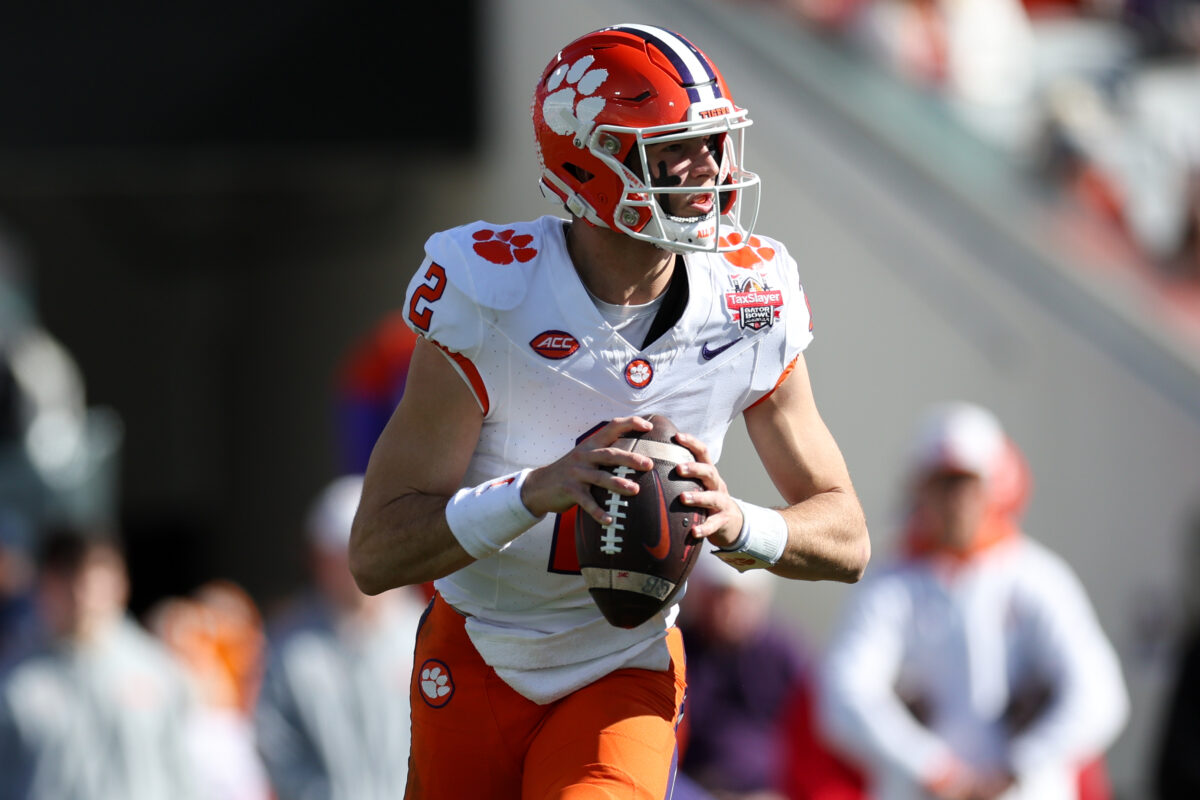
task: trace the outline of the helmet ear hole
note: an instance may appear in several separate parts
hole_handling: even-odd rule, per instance
[[[596,176],[591,172],[575,164],[568,162],[564,162],[562,166],[563,170],[570,174],[577,182],[581,184],[589,181]]]

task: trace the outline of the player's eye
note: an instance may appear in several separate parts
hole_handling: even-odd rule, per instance
[[[648,155],[655,156],[672,155],[680,153],[684,151],[683,143],[676,141],[651,146],[647,148]]]

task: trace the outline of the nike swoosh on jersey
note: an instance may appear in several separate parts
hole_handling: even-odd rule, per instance
[[[714,349],[710,349],[707,342],[702,346],[701,356],[706,360],[710,360],[728,349],[741,340],[742,337],[738,337],[731,341]]]

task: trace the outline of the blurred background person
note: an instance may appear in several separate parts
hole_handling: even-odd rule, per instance
[[[116,509],[118,460],[123,441],[123,423],[111,408],[90,406],[83,374],[75,355],[47,326],[37,313],[31,267],[19,246],[0,221],[0,511],[23,518],[19,524],[35,532],[48,525],[64,522],[83,523],[114,518]]]
[[[423,607],[418,591],[407,587],[375,596],[362,595],[351,577],[347,559],[351,525],[361,496],[362,476],[355,474],[337,477],[316,496],[305,523],[313,586],[296,605],[268,623],[269,660],[257,704],[255,723],[258,745],[278,800],[380,800],[400,796],[406,784],[409,749],[409,688],[416,629]]]
[[[352,344],[340,361],[336,382],[336,429],[342,473],[361,474],[365,472],[374,445],[401,399],[407,382],[407,374],[417,336],[405,321],[406,311],[396,311],[385,314],[374,322],[366,334]],[[431,600],[434,593],[433,582],[420,583],[419,590],[425,601]]]
[[[191,718],[186,737],[189,754],[195,766],[201,796],[207,800],[271,800],[270,785],[255,742],[252,714],[260,684],[265,643],[261,616],[255,603],[241,586],[226,579],[208,580],[187,597],[167,597],[156,604],[147,614],[150,627],[184,665],[197,694],[197,713]]]
[[[111,409],[89,407],[83,374],[72,352],[45,326],[36,309],[32,266],[6,222],[0,221],[0,664],[28,641],[36,627],[35,560],[40,531],[54,524],[87,524],[113,518],[117,503],[116,472],[122,436],[121,421]]]
[[[806,734],[813,664],[798,636],[772,615],[775,579],[764,570],[740,572],[707,554],[699,559],[690,579],[680,621],[687,657],[688,693],[681,738],[683,777],[719,800],[783,800],[791,797],[827,800],[852,800],[860,795],[854,775],[815,737]]]
[[[1200,6],[1191,0],[1120,0],[1111,4],[1113,21],[1126,39],[1130,56],[1107,74],[1078,75],[1050,87],[1047,97],[1048,118],[1058,142],[1059,170],[1069,176],[1079,196],[1123,232],[1149,262],[1169,274],[1193,278],[1200,276],[1200,55]]]
[[[364,472],[376,441],[400,400],[406,385],[408,368],[417,337],[405,321],[405,312],[397,311],[386,314],[374,323],[364,336],[355,342],[341,360],[336,381],[336,429],[342,469],[347,474]]]
[[[30,639],[36,629],[36,606],[34,598],[34,567],[32,551],[33,535],[29,521],[15,510],[0,506],[0,671],[8,658]]]
[[[805,660],[798,643],[771,620],[770,611],[775,578],[764,570],[741,573],[706,553],[699,558],[689,580],[684,613],[680,622],[687,659],[688,692],[685,706],[686,744],[679,769],[719,800],[775,800],[783,798],[776,788],[784,754],[778,728],[781,709],[800,680]]]
[[[1197,507],[1185,531],[1183,572],[1187,580],[1184,595],[1185,622],[1173,685],[1165,696],[1163,727],[1157,747],[1157,754],[1151,766],[1158,800],[1191,800],[1200,796],[1200,589],[1195,584],[1194,578],[1200,565],[1200,507]]]
[[[104,529],[62,527],[46,531],[39,547],[37,601],[44,628],[37,644],[15,661],[0,680],[0,798],[7,800],[156,800],[198,797],[184,739],[195,704],[184,674],[166,649],[127,614],[128,581],[123,554],[117,536]]]
[[[1064,560],[1021,532],[1018,521],[1029,491],[1028,474],[1021,456],[992,413],[971,403],[952,403],[932,407],[919,427],[911,455],[911,507],[902,536],[904,549],[891,565],[876,570],[851,594],[828,648],[822,675],[821,719],[827,734],[867,772],[872,798],[1072,799],[1080,797],[1081,768],[1101,756],[1120,732],[1130,711],[1120,664],[1074,571]]]
[[[886,73],[936,98],[972,136],[996,148],[1041,185],[1055,184],[1065,199],[1079,200],[1104,222],[1125,236],[1148,265],[1194,279],[1200,272],[1200,74],[1200,10],[1194,0],[785,0],[804,24],[847,40],[862,58],[878,64]]]

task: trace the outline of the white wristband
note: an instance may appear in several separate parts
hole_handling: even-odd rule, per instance
[[[446,520],[453,535],[466,552],[477,560],[493,555],[501,550],[510,542],[542,519],[532,514],[521,500],[521,488],[531,469],[524,470],[485,482],[473,488],[460,489],[449,501],[446,508]]]
[[[743,525],[737,541],[727,549],[717,549],[713,551],[714,555],[742,572],[751,569],[764,569],[775,565],[783,555],[788,539],[787,522],[778,511],[734,499],[743,512]]]

